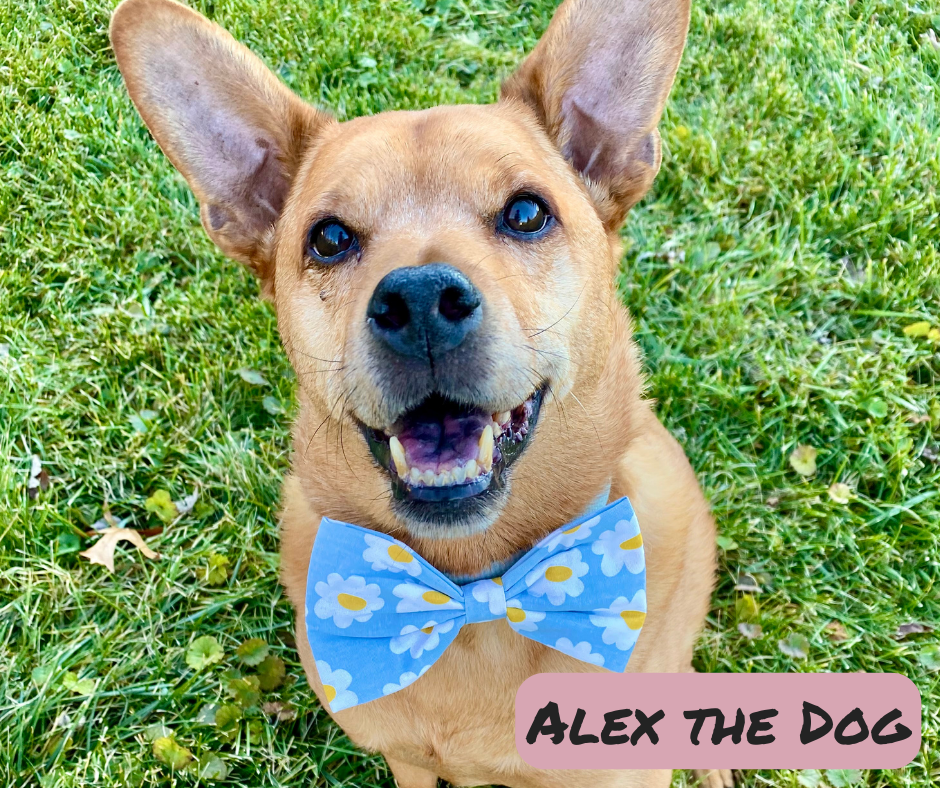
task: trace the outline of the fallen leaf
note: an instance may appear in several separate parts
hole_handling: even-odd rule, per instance
[[[927,414],[923,414],[913,413],[908,416],[908,421],[913,425],[917,425],[922,423],[926,423],[930,421],[930,416]]]
[[[766,498],[766,503],[769,508],[775,508],[779,505],[780,501],[780,495],[773,495]]]
[[[869,414],[875,418],[882,419],[888,415],[888,406],[882,399],[875,397],[866,400],[861,404]]]
[[[270,385],[261,373],[256,370],[245,368],[240,368],[237,372],[244,381],[250,384],[260,386],[266,386]]]
[[[243,708],[250,708],[256,705],[260,697],[260,679],[256,676],[248,676],[246,677],[232,678],[226,683],[224,687],[228,694],[232,696],[237,704]]]
[[[816,464],[817,450],[812,446],[800,444],[794,449],[789,458],[789,462],[792,468],[800,475],[805,477],[812,476],[816,471]]]
[[[272,396],[268,395],[263,398],[262,403],[263,408],[271,415],[279,415],[283,413],[284,409],[279,400]]]
[[[290,703],[279,701],[269,701],[262,704],[262,710],[265,715],[269,717],[274,717],[278,722],[294,720],[297,716],[296,710]]]
[[[286,674],[286,665],[280,657],[273,655],[269,655],[257,666],[260,690],[267,692],[277,689],[282,684]]]
[[[156,739],[173,737],[173,730],[162,723],[155,723],[144,729],[143,734],[145,740],[151,742],[155,741]]]
[[[759,607],[754,597],[748,594],[743,594],[735,603],[736,616],[739,621],[748,621],[756,618],[759,612]]]
[[[907,635],[919,634],[932,631],[932,627],[916,622],[910,622],[898,626],[894,637],[899,640],[909,636]]]
[[[822,779],[822,775],[818,770],[812,769],[802,770],[797,778],[800,785],[806,788],[819,788]]]
[[[738,548],[738,544],[733,538],[719,534],[716,538],[716,543],[721,550],[727,552]]]
[[[219,586],[225,583],[228,578],[228,568],[230,561],[226,556],[213,553],[209,556],[205,574],[205,579],[208,584],[212,586]]]
[[[31,672],[31,679],[37,687],[42,687],[48,680],[51,676],[54,670],[52,666],[36,666]]]
[[[152,747],[154,755],[159,761],[168,766],[173,770],[180,770],[186,767],[189,763],[193,761],[193,756],[191,752],[177,743],[172,737],[162,737],[154,740]]]
[[[738,632],[750,641],[761,637],[762,633],[762,628],[760,625],[742,622],[738,624]]]
[[[202,636],[193,641],[187,650],[185,658],[187,665],[195,671],[199,671],[208,666],[222,660],[224,656],[224,651],[215,636]]]
[[[179,514],[176,504],[172,500],[168,491],[164,490],[158,490],[145,500],[145,509],[149,512],[156,514],[159,519],[165,523],[171,523]]]
[[[62,677],[62,686],[75,694],[88,696],[94,692],[96,685],[96,681],[89,678],[79,679],[76,673],[67,670]]]
[[[199,760],[198,765],[198,775],[201,779],[212,780],[225,780],[229,775],[229,768],[225,763],[217,754],[209,752],[202,755]]]
[[[921,35],[921,39],[935,50],[940,52],[940,41],[937,37],[936,32],[931,28]]]
[[[245,664],[251,666],[259,665],[269,653],[269,646],[262,638],[252,638],[242,643],[236,650],[236,656]]]
[[[241,708],[234,704],[225,704],[218,709],[215,716],[215,724],[220,736],[229,739],[237,735],[239,723],[243,716],[243,712]]]
[[[830,621],[824,628],[829,640],[833,642],[843,642],[849,639],[849,635],[846,629],[842,623],[837,621]]]
[[[221,708],[219,704],[211,703],[209,704],[205,704],[197,715],[196,722],[203,724],[213,725],[216,724],[216,715],[220,708]]]
[[[27,492],[30,499],[36,499],[40,491],[46,492],[50,485],[50,478],[48,473],[43,466],[41,460],[36,454],[31,457],[31,466],[27,486]]]
[[[114,573],[114,555],[117,544],[121,541],[129,541],[148,559],[158,559],[160,555],[148,547],[139,533],[135,530],[123,528],[107,528],[100,532],[101,536],[97,542],[89,549],[78,554],[89,559],[92,564],[99,564],[105,566],[110,572]]]
[[[803,634],[793,633],[787,638],[778,641],[778,647],[781,652],[788,656],[795,658],[802,659],[806,658],[810,648],[810,644],[807,638]]]
[[[927,321],[920,321],[904,326],[903,332],[906,336],[913,337],[926,337],[931,329],[931,323]]]
[[[852,769],[826,769],[826,779],[833,788],[847,788],[860,782],[862,778],[862,774],[860,770]]]
[[[921,651],[918,656],[920,663],[929,670],[933,671],[940,670],[940,646],[929,646]]]

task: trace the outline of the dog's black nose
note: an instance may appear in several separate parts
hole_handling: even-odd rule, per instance
[[[376,287],[367,310],[367,317],[372,333],[399,355],[433,362],[435,358],[461,345],[470,333],[480,325],[482,318],[482,297],[468,278],[454,267],[439,262],[420,266],[398,268],[386,275]]]

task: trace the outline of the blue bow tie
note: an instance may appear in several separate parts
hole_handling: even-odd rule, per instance
[[[502,619],[516,632],[577,659],[618,672],[625,670],[645,619],[646,609],[644,549],[638,523],[628,499],[624,498],[552,532],[498,577],[457,585],[403,543],[387,535],[323,517],[313,547],[307,580],[305,620],[308,638],[331,710],[335,712],[396,692],[418,679],[441,655],[464,625]]]

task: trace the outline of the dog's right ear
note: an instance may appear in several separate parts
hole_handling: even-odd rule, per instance
[[[131,98],[160,147],[186,179],[200,201],[202,222],[211,239],[229,256],[250,266],[262,279],[266,291],[272,286],[270,232],[282,209],[305,148],[331,117],[312,108],[283,85],[258,58],[231,37],[226,31],[189,8],[171,0],[124,0],[113,13],[109,36]]]

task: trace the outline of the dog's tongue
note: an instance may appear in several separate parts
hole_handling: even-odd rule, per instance
[[[486,425],[492,423],[491,415],[478,409],[462,407],[432,399],[402,419],[398,424],[396,434],[404,449],[409,466],[435,473],[446,471],[477,457],[480,438]]]

